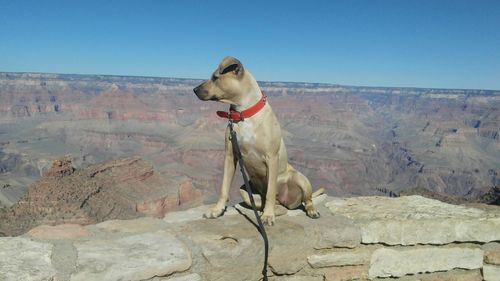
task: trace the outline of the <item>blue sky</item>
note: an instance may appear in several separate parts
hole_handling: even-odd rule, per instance
[[[132,75],[193,78],[207,79],[222,57],[229,55],[237,56],[258,80],[322,82],[350,85],[493,89],[500,89],[500,1],[459,1],[424,0],[362,1],[353,0],[337,1],[188,1],[149,1],[46,1],[0,0],[0,71]]]

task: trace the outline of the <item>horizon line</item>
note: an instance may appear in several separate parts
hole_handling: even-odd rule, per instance
[[[317,82],[295,81],[277,81],[261,80],[257,80],[257,82],[268,83],[310,84],[318,85],[331,86],[347,87],[364,88],[379,88],[402,89],[409,89],[432,90],[447,90],[470,91],[478,91],[499,92],[500,95],[500,89],[490,89],[468,88],[448,88],[434,87],[412,86],[386,86],[350,85],[326,82]],[[90,76],[99,76],[120,77],[153,78],[167,79],[190,80],[196,80],[203,81],[208,79],[194,78],[180,77],[158,76],[134,75],[113,74],[83,73],[66,73],[50,72],[28,71],[0,71],[0,73],[23,74],[39,74],[62,75]]]

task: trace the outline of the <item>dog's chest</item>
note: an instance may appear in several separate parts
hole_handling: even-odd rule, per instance
[[[242,153],[245,158],[252,158],[247,160],[248,161],[261,159],[261,153],[259,153],[258,146],[259,137],[255,126],[252,122],[244,121],[237,124],[237,129],[236,129],[238,141],[240,148]]]

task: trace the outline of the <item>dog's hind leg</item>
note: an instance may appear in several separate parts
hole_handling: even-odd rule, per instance
[[[246,190],[244,185],[243,184],[240,188],[240,193],[246,205],[251,206],[250,198],[247,191]],[[262,211],[262,199],[261,195],[255,192],[254,193],[254,189],[252,189],[254,201],[258,210]],[[284,215],[286,214],[288,210],[277,201],[275,207],[275,215],[278,216]]]
[[[308,216],[312,218],[317,218],[320,216],[313,204],[312,199],[313,196],[312,187],[308,179],[303,174],[299,172],[289,165],[289,170],[290,176],[288,180],[288,186],[291,190],[300,188],[302,197],[301,200],[304,204],[305,209]]]

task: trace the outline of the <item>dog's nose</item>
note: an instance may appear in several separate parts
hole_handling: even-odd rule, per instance
[[[199,90],[200,86],[198,86],[193,89],[193,90],[195,94],[197,94]]]

